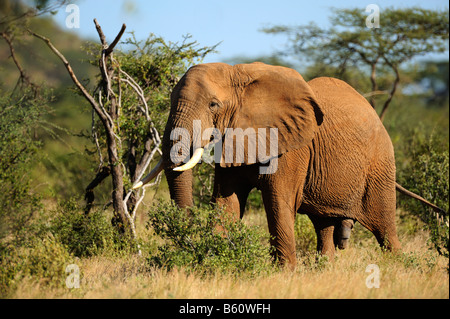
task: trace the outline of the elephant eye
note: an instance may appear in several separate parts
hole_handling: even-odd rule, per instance
[[[209,107],[212,109],[218,109],[220,106],[220,102],[216,101],[212,101],[209,103]]]

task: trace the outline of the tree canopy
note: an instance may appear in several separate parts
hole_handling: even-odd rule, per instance
[[[332,27],[328,28],[322,28],[313,23],[305,25],[291,27],[287,26],[279,26],[263,29],[264,32],[271,34],[283,34],[289,37],[289,54],[311,62],[323,64],[334,67],[341,76],[347,68],[353,66],[367,72],[371,82],[370,102],[375,109],[376,100],[375,96],[380,93],[386,95],[380,115],[382,119],[396,91],[400,78],[399,68],[404,63],[418,56],[434,52],[444,52],[448,49],[449,15],[448,9],[442,11],[430,10],[416,7],[402,9],[384,8],[380,13],[379,27],[366,26],[367,13],[359,8],[355,9],[334,9],[330,20]],[[376,78],[379,73],[389,75],[393,77],[388,86],[380,87],[380,81]]]

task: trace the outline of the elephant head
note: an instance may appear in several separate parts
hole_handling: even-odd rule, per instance
[[[276,153],[271,155],[278,156],[290,150],[301,148],[311,142],[318,127],[323,122],[323,114],[311,89],[299,73],[289,68],[267,65],[262,63],[242,64],[233,66],[221,63],[199,64],[189,69],[175,87],[171,95],[171,108],[163,139],[162,149],[163,155],[161,161],[150,174],[135,186],[136,188],[149,181],[164,168],[170,190],[171,198],[181,207],[191,206],[193,202],[192,197],[192,168],[200,159],[204,148],[210,141],[210,135],[221,136],[222,148],[219,165],[223,167],[246,165],[267,160],[269,155],[259,152],[261,143],[274,144],[269,133],[262,135],[258,134],[261,130],[276,129]],[[235,143],[226,143],[228,135],[239,130],[247,135],[247,142],[241,150],[240,158],[236,155],[227,158],[227,154],[238,154],[236,136],[231,139]],[[195,141],[195,123],[200,123],[203,129],[214,129]],[[183,152],[184,156],[193,154],[190,160],[181,165],[172,159]],[[257,142],[258,151],[250,146],[250,140]],[[184,135],[190,136],[184,144],[179,139]],[[251,138],[251,134],[256,134],[256,139]]]

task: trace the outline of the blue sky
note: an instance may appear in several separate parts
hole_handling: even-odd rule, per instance
[[[286,0],[225,0],[221,1],[211,0],[193,0],[189,1],[175,0],[167,1],[157,0],[79,0],[74,2],[80,8],[80,28],[70,30],[84,37],[98,39],[93,20],[97,18],[110,43],[124,22],[127,26],[127,31],[134,31],[138,39],[145,39],[150,32],[173,42],[181,41],[183,35],[189,34],[203,46],[209,46],[222,42],[217,49],[220,53],[211,55],[204,62],[222,61],[237,56],[255,57],[261,55],[268,55],[286,45],[286,38],[279,35],[275,36],[262,33],[260,29],[267,26],[280,25],[300,25],[313,21],[320,26],[329,26],[328,18],[331,13],[330,8],[359,7],[364,12],[366,5],[373,3],[380,7],[380,16],[384,7],[405,7],[418,6],[430,9],[443,9],[448,7],[448,2],[443,0],[358,0],[337,1],[327,0],[308,0],[304,1]],[[66,28],[66,19],[69,14],[62,8],[54,18],[62,28]]]

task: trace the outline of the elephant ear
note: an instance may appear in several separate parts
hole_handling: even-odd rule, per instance
[[[235,65],[236,79],[235,87],[240,101],[238,109],[230,121],[230,128],[225,134],[221,164],[222,167],[237,166],[259,162],[265,162],[271,159],[291,150],[299,149],[310,143],[323,119],[323,113],[317,102],[312,90],[300,74],[294,70],[278,66],[272,66],[261,63]],[[243,147],[244,151],[238,149],[239,141],[243,139],[238,135],[243,133],[245,142]],[[229,154],[234,154],[232,160]],[[230,143],[231,139],[235,142]]]

